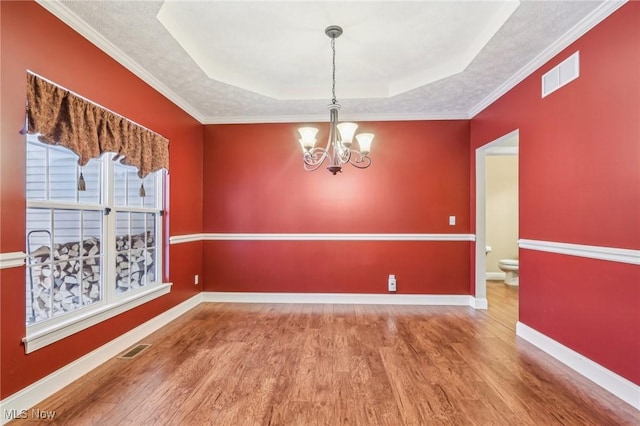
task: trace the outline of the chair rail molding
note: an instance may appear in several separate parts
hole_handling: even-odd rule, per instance
[[[588,258],[639,265],[640,265],[640,250],[586,245],[568,243],[544,241],[525,239],[519,239],[518,244],[521,249],[527,249]]]
[[[177,235],[170,237],[170,244],[184,243],[198,241],[475,241],[475,235],[471,234],[409,234],[373,233],[202,233],[200,234]]]
[[[6,253],[0,253],[0,269],[10,268],[23,266],[25,263],[26,253],[22,252],[10,252]]]

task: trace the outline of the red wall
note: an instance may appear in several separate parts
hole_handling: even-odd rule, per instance
[[[336,177],[323,170],[312,173],[303,172],[295,124],[204,126],[200,124],[34,2],[1,2],[1,87],[0,252],[24,251],[24,138],[17,133],[24,121],[25,75],[27,68],[170,138],[170,176],[169,235],[212,233],[467,233],[474,232],[474,149],[519,127],[520,131],[520,238],[640,249],[640,95],[640,3],[630,2],[471,121],[363,123],[364,130],[375,131],[372,168],[362,171],[349,167]],[[195,294],[200,288],[193,285],[193,274],[204,274],[205,290],[385,293],[387,274],[398,275],[398,293],[468,294],[473,282],[472,242],[331,242],[209,241],[168,246],[170,294],[26,356],[24,352],[24,268],[0,269],[0,398],[6,397]],[[640,385],[640,303],[638,266],[521,250],[521,321]],[[581,77],[545,99],[540,99],[540,75],[579,48],[581,57]],[[456,226],[448,226],[449,214],[458,217]]]
[[[313,172],[304,172],[297,132],[298,124],[238,125],[211,125],[205,127],[204,169],[204,233],[446,233],[469,234],[469,122],[463,121],[388,122],[362,123],[362,129],[376,133],[371,155],[373,163],[369,169],[359,170],[347,165],[341,174],[333,176],[323,168]],[[311,241],[303,242],[269,241],[209,241],[204,243],[205,291],[256,291],[385,293],[388,274],[397,274],[399,293],[468,294],[470,242],[344,242]],[[316,125],[322,128],[317,140],[326,140],[327,123]],[[458,217],[456,226],[447,225],[450,214]]]
[[[520,132],[520,238],[640,250],[640,85],[640,2],[629,2],[477,116],[471,122],[471,151],[517,128]],[[520,250],[520,321],[636,383],[640,382],[640,266],[524,250]],[[541,98],[540,76],[576,51],[580,50],[580,77],[546,98]]]
[[[169,234],[199,233],[202,229],[202,138],[202,126],[196,121],[93,45],[35,3],[1,1],[1,115],[0,226],[0,252],[25,251],[25,169],[25,137],[18,134],[24,123],[25,87],[26,71],[30,70],[139,123],[170,139],[170,171],[171,201],[169,207]],[[193,285],[193,275],[202,273],[201,242],[170,246],[169,281],[173,282],[171,293],[124,314],[27,355],[21,342],[25,334],[25,268],[0,269],[0,319],[1,323],[0,376],[0,398],[6,397],[159,314],[195,294],[200,289]]]

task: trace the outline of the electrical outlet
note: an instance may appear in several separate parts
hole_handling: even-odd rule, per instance
[[[396,280],[395,275],[389,275],[388,282],[388,291],[391,292],[396,292]]]
[[[454,226],[456,223],[456,216],[449,216],[449,224],[450,226]]]
[[[198,285],[199,281],[199,275],[195,274],[197,275],[194,275],[194,285]]]

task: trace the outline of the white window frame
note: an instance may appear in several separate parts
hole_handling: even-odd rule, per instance
[[[104,154],[101,159],[102,193],[100,206],[85,204],[78,202],[66,202],[27,200],[27,208],[82,210],[95,210],[104,211],[105,207],[110,208],[110,212],[103,221],[101,242],[104,252],[102,271],[102,286],[103,296],[101,301],[77,309],[27,326],[26,335],[22,340],[25,346],[25,353],[30,353],[127,311],[169,293],[173,283],[162,283],[164,250],[163,221],[164,217],[162,206],[164,198],[166,173],[162,171],[155,173],[156,206],[152,208],[124,207],[115,205],[114,196],[114,167],[113,154]],[[154,213],[156,218],[155,228],[155,239],[157,247],[155,281],[142,287],[120,294],[116,293],[115,251],[116,229],[116,211]]]

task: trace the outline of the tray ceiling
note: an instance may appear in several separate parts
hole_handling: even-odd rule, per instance
[[[621,2],[581,1],[386,2],[210,1],[39,1],[42,5],[197,119],[203,123],[327,121],[326,106],[331,98],[331,47],[324,30],[328,25],[341,25],[345,33],[336,40],[336,91],[343,119],[374,120],[449,118],[467,118],[474,115],[576,38],[620,6]]]

